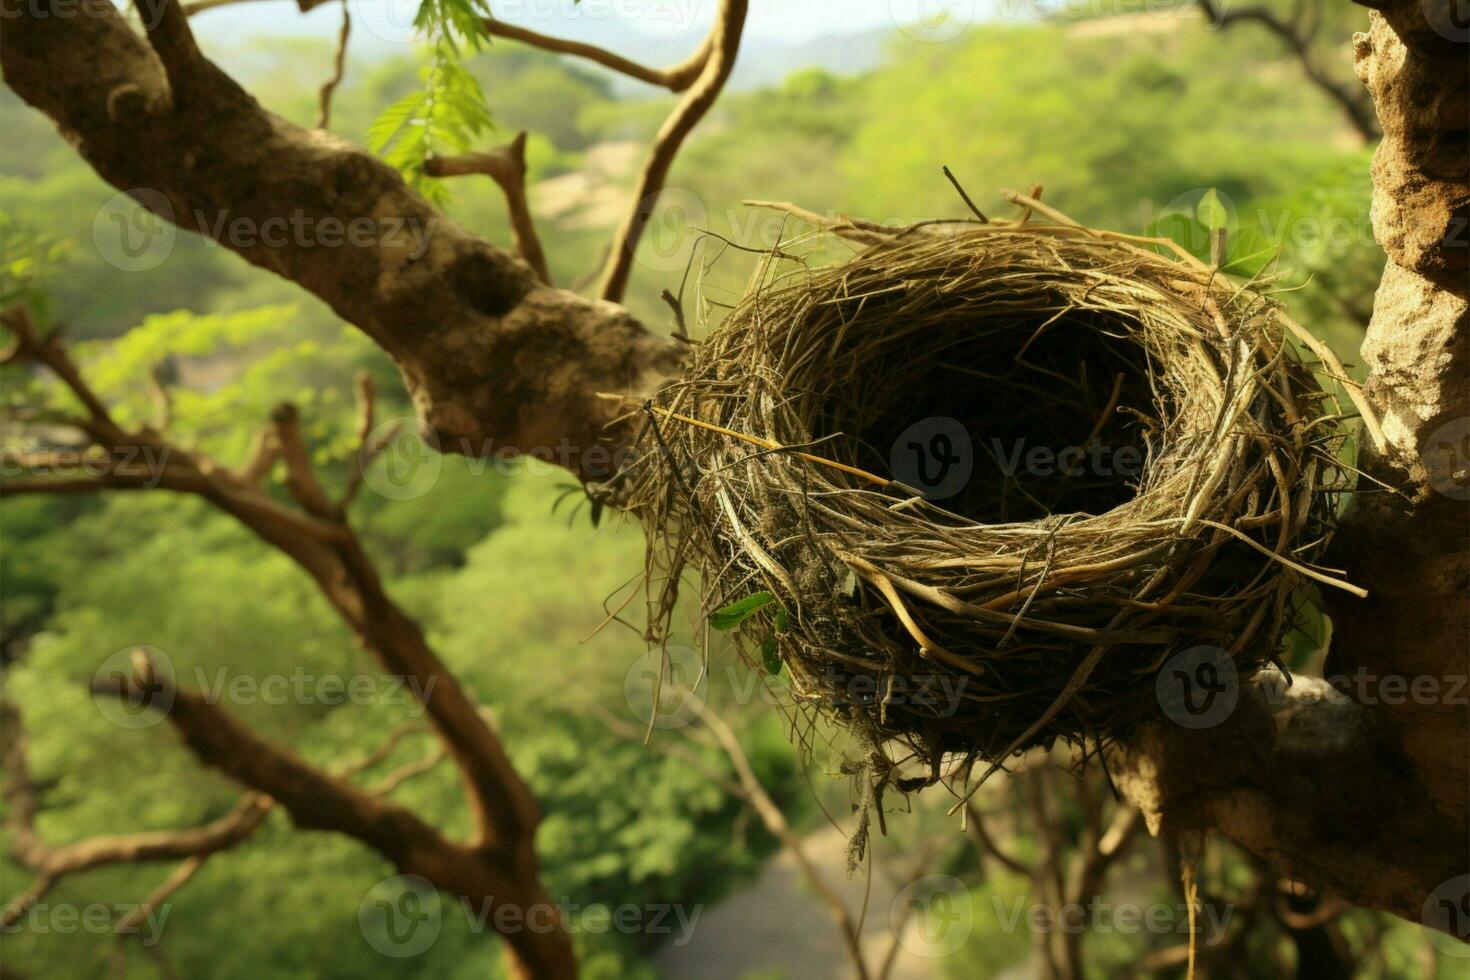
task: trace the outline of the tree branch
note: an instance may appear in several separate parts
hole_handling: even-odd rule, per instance
[[[1164,721],[1151,723],[1127,743],[1110,749],[1108,770],[1121,794],[1142,810],[1150,832],[1156,836],[1214,829],[1264,858],[1289,875],[1362,906],[1383,910],[1419,922],[1429,893],[1467,868],[1467,827],[1435,808],[1390,730],[1372,710],[1347,698],[1321,679],[1296,677],[1288,689],[1282,676],[1272,670],[1242,692],[1230,718],[1214,728],[1192,730]],[[1452,744],[1439,747],[1441,756],[1459,751]]]
[[[328,81],[324,83],[319,91],[319,111],[316,125],[317,129],[327,129],[330,123],[332,97],[345,76],[346,59],[351,30],[351,18],[348,0],[343,0],[342,13],[342,24],[339,32],[333,66],[333,72]]]
[[[533,842],[540,815],[536,802],[477,706],[428,645],[417,623],[393,602],[339,506],[328,501],[314,473],[294,406],[278,408],[247,469],[253,472],[278,459],[285,464],[287,489],[307,514],[282,508],[265,489],[207,458],[180,450],[149,430],[131,433],[117,428],[64,349],[55,343],[39,344],[25,320],[16,334],[15,355],[43,359],[106,424],[95,427],[99,436],[114,436],[120,444],[147,444],[166,465],[153,473],[111,472],[96,480],[64,482],[65,489],[118,483],[133,489],[157,488],[198,493],[303,567],[366,648],[392,673],[405,679],[458,767],[471,805],[476,836],[468,845],[447,843],[413,814],[375,799],[438,761],[436,755],[404,766],[368,792],[319,772],[286,751],[263,744],[199,696],[170,689],[169,717],[201,760],[278,799],[300,826],[336,830],[358,838],[439,886],[462,895],[490,895],[502,901],[553,909],[541,886]],[[520,931],[505,937],[513,971],[523,976],[565,976],[575,971],[567,933],[555,926],[548,932]],[[0,494],[62,489],[55,480],[0,481]],[[371,385],[359,382],[360,426],[371,422]],[[129,685],[125,692],[143,695],[146,685]],[[112,443],[98,442],[111,457]]]
[[[544,286],[529,265],[462,231],[412,190],[392,168],[348,141],[320,130],[304,130],[266,111],[208,60],[184,51],[186,25],[169,0],[153,40],[169,55],[161,60],[106,0],[89,0],[88,16],[61,16],[50,7],[65,0],[3,0],[6,29],[0,36],[0,66],[12,90],[53,119],[82,156],[103,178],[182,228],[212,236],[250,262],[297,282],[371,337],[393,357],[442,451],[475,454],[492,445],[524,452],[568,446],[556,459],[588,481],[608,478],[607,452],[633,439],[633,424],[604,429],[618,415],[616,405],[594,396],[599,390],[643,394],[676,374],[685,350],[675,341],[650,334],[623,309]],[[347,229],[359,229],[349,248]]]
[[[1464,120],[1470,116],[1470,95],[1462,82],[1470,70],[1470,49],[1433,28],[1419,0],[1377,0],[1370,33],[1355,38],[1356,69],[1372,96],[1385,132],[1373,162],[1375,235],[1389,256],[1362,354],[1370,373],[1364,390],[1382,422],[1385,452],[1362,446],[1357,464],[1374,483],[1355,495],[1333,538],[1333,563],[1369,593],[1365,599],[1329,591],[1324,598],[1334,629],[1324,673],[1345,689],[1300,676],[1290,688],[1272,671],[1244,689],[1230,719],[1216,728],[1194,731],[1158,721],[1112,753],[1109,768],[1121,791],[1143,810],[1153,833],[1216,829],[1312,888],[1423,923],[1431,893],[1470,869],[1470,702],[1465,693],[1470,664],[1470,514],[1464,480],[1463,427],[1470,423],[1470,249],[1464,245],[1470,198],[1464,163]],[[1425,924],[1448,931],[1453,924],[1432,918]],[[1373,492],[1375,483],[1396,492]]]
[[[710,56],[696,79],[658,132],[633,194],[633,204],[616,233],[600,292],[604,299],[617,303],[624,295],[637,247],[677,154],[686,138],[717,100],[735,65],[748,9],[748,0],[722,0],[707,43]]]
[[[676,92],[684,91],[698,78],[709,60],[712,40],[708,36],[694,54],[684,61],[665,69],[650,68],[597,46],[553,37],[488,17],[484,22],[487,34],[516,41],[550,52],[580,57],[635,79]]]
[[[427,163],[424,172],[433,177],[446,177],[477,173],[489,176],[501,189],[505,197],[515,253],[529,264],[541,282],[549,285],[551,281],[546,258],[527,202],[525,182],[526,168],[525,155],[526,131],[521,131],[508,144],[485,153],[446,157],[431,157]]]
[[[1337,105],[1365,143],[1371,143],[1381,136],[1372,102],[1360,92],[1334,79],[1319,65],[1310,47],[1316,24],[1305,30],[1297,23],[1284,20],[1268,7],[1260,6],[1222,10],[1215,0],[1196,0],[1196,4],[1208,23],[1214,27],[1224,29],[1240,23],[1256,22],[1283,41],[1298,61],[1309,81]]]

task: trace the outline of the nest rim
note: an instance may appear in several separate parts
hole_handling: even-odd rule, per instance
[[[789,263],[790,247],[774,249],[745,297],[694,351],[682,380],[664,387],[649,404],[625,506],[648,531],[649,641],[667,642],[682,580],[693,569],[704,577],[699,618],[758,590],[776,601],[742,625],[742,650],[757,663],[775,647],[796,705],[835,719],[858,736],[866,754],[894,760],[893,742],[929,772],[923,784],[968,773],[978,759],[993,773],[1012,753],[1059,738],[1094,750],[1160,713],[1153,681],[1168,658],[1217,638],[1243,682],[1274,658],[1305,582],[1359,590],[1314,563],[1330,537],[1337,493],[1350,481],[1339,455],[1346,436],[1340,404],[1317,375],[1346,383],[1341,363],[1267,295],[1264,283],[1237,283],[1170,243],[1086,228],[1018,194],[1024,210],[1016,221],[934,222],[898,229],[845,218],[825,228],[865,246],[847,261],[818,268]],[[984,340],[986,319],[1014,330],[1029,295],[1031,317],[1097,313],[1147,354],[1149,384],[1169,390],[1156,404],[1160,428],[1131,495],[1106,510],[991,524],[947,509],[901,481],[865,466],[816,424],[822,374],[849,377],[879,347],[949,318]],[[937,714],[930,705],[893,704],[894,683],[928,676],[957,679],[960,710]],[[853,676],[872,679],[876,693],[866,701],[841,695]],[[878,295],[896,296],[892,310],[875,309]]]

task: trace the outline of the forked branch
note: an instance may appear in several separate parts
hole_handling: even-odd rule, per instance
[[[425,173],[439,178],[472,174],[482,174],[494,180],[505,196],[514,252],[528,263],[543,284],[552,284],[547,262],[526,198],[526,171],[525,148],[527,133],[521,130],[509,143],[488,152],[446,157],[432,157],[426,162]]]

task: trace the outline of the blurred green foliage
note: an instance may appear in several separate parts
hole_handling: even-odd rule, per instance
[[[787,218],[740,204],[755,197],[896,222],[963,213],[939,166],[950,164],[981,207],[1002,212],[998,188],[1044,184],[1046,200],[1088,224],[1189,239],[1223,207],[1232,245],[1273,276],[1295,313],[1352,360],[1382,261],[1368,227],[1367,155],[1327,99],[1300,81],[1296,65],[1252,31],[1212,32],[1191,19],[1159,32],[1079,18],[1077,22],[977,28],[951,44],[895,42],[887,65],[862,77],[801,70],[773,89],[726,96],[678,159],[669,186],[691,210],[679,235],[719,235],[668,260],[646,241],[628,304],[651,325],[671,324],[659,291],[677,287],[686,261],[716,262],[695,276],[701,298],[725,304],[739,296],[756,260],[719,242],[764,249],[801,231]],[[352,515],[396,598],[421,621],[447,664],[493,710],[513,758],[544,806],[539,843],[550,891],[578,903],[714,902],[752,874],[774,845],[741,807],[697,770],[608,731],[598,713],[627,714],[624,677],[643,649],[640,637],[617,623],[592,634],[642,569],[638,533],[552,508],[566,478],[446,456],[432,491],[405,502],[363,492]],[[107,656],[141,643],[165,651],[178,675],[208,683],[243,675],[377,676],[375,667],[296,568],[199,500],[143,495],[6,499],[0,521],[6,686],[27,713],[35,774],[49,783],[39,829],[56,844],[97,833],[178,827],[223,815],[240,791],[194,764],[166,728],[119,729],[94,708],[85,684]],[[310,295],[193,235],[181,234],[161,268],[141,274],[114,267],[94,244],[95,215],[113,194],[38,116],[0,91],[8,138],[0,146],[0,247],[6,300],[25,299],[46,324],[66,324],[87,374],[129,423],[150,418],[145,376],[156,365],[175,381],[173,435],[234,463],[276,402],[295,400],[328,485],[340,489],[354,461],[352,373],[368,370],[380,391],[380,421],[413,412],[390,361]],[[448,144],[471,149],[528,128],[532,197],[555,278],[567,283],[594,269],[643,150],[673,99],[616,99],[602,72],[500,42],[452,63],[398,58],[351,65],[334,107],[334,129],[357,139],[395,102],[407,124],[449,77],[462,102]],[[365,848],[332,835],[299,833],[278,813],[250,844],[214,857],[174,903],[164,945],[179,975],[221,977],[487,976],[501,969],[494,945],[452,914],[428,955],[388,964],[361,941],[356,905],[391,870]],[[370,704],[243,704],[230,708],[253,726],[326,767],[366,753],[413,708],[382,689]],[[273,110],[309,126],[332,52],[305,42],[271,42],[223,55],[253,68],[252,90]],[[756,701],[742,728],[757,772],[803,827],[818,819],[777,715]],[[6,965],[43,975],[100,973],[115,954],[110,936],[19,933],[6,937]],[[952,976],[988,976],[1025,961],[1029,938],[979,916],[980,934],[949,965]],[[166,871],[126,867],[66,880],[52,901],[138,901]],[[588,977],[648,976],[649,936],[579,936]],[[401,786],[396,796],[452,831],[465,830],[463,805],[449,765]],[[502,204],[488,182],[470,179],[448,204],[454,219],[495,241],[508,241]],[[5,372],[5,404],[67,401],[46,379],[12,367]],[[1382,976],[1408,976],[1416,960],[1406,937],[1384,944]],[[407,146],[383,124],[377,134],[412,167],[432,145]],[[1001,878],[976,890],[978,907],[1025,887]],[[380,775],[428,748],[417,737],[369,775]],[[1138,951],[1111,939],[1098,962],[1121,965]],[[125,974],[155,976],[152,960],[131,946]],[[1379,917],[1354,914],[1349,927],[1367,945]],[[27,876],[5,862],[3,892],[17,892]]]

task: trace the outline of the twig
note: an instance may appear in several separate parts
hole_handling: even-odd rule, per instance
[[[526,171],[525,148],[527,133],[521,130],[508,144],[488,152],[447,157],[432,157],[426,163],[425,172],[434,177],[447,177],[482,173],[496,182],[504,194],[511,227],[514,251],[530,265],[540,281],[547,284],[551,282],[547,261],[527,202],[525,182]]]
[[[708,58],[702,65],[697,78],[655,136],[654,144],[633,193],[633,204],[616,233],[600,292],[602,299],[617,302],[623,298],[637,247],[677,154],[687,136],[715,103],[734,68],[748,9],[748,0],[722,0],[714,25],[707,40]]]
[[[345,74],[346,58],[351,27],[351,20],[348,0],[342,0],[342,23],[338,38],[332,76],[322,86],[319,93],[319,111],[316,128],[327,129],[330,122],[332,97],[336,89],[340,84]]]
[[[944,165],[942,169],[944,176],[948,179],[971,212],[982,222],[988,223],[989,219],[975,204],[948,166]]]

